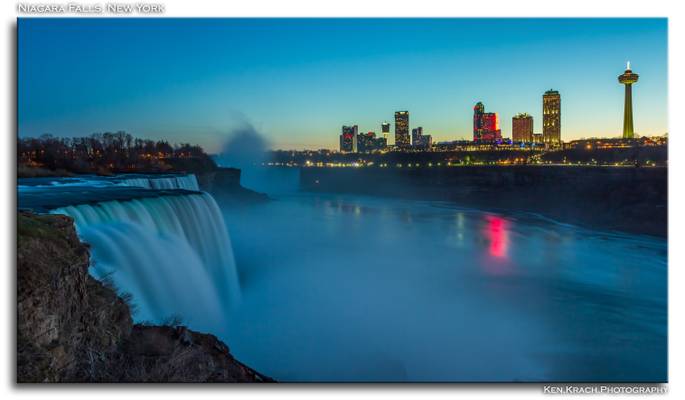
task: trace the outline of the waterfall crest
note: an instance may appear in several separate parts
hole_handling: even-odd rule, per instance
[[[131,293],[138,308],[136,319],[158,323],[172,315],[180,315],[187,324],[197,329],[216,330],[221,328],[225,312],[240,300],[240,289],[229,235],[218,206],[213,198],[207,192],[117,201],[106,201],[93,204],[74,205],[55,209],[50,213],[66,214],[74,218],[77,231],[83,240],[91,245],[93,264],[91,271],[98,278],[111,277],[117,286]]]
[[[200,191],[199,185],[196,177],[193,173],[188,175],[148,176],[123,177],[117,180],[122,184],[128,186],[136,186],[151,189],[183,189],[196,191]]]

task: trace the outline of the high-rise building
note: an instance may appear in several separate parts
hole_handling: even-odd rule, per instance
[[[388,138],[390,131],[390,123],[386,122],[383,122],[381,128],[382,135],[386,142],[387,143]]]
[[[429,150],[432,146],[432,136],[430,135],[424,135],[422,134],[418,139],[417,143],[413,145],[418,149],[425,150]]]
[[[485,112],[485,108],[482,102],[478,102],[474,107],[473,128],[473,141],[496,141],[501,140],[501,131],[499,127],[499,118],[497,113]]]
[[[376,147],[376,149],[381,150],[386,148],[387,146],[387,138],[385,137],[379,137],[375,139]]]
[[[561,101],[559,92],[551,89],[543,93],[543,140],[545,144],[556,145],[561,144]]]
[[[409,122],[409,111],[396,111],[395,114],[395,146],[399,148],[410,148]]]
[[[412,129],[412,147],[420,149],[429,149],[432,144],[432,139],[431,135],[423,135],[423,127],[420,127]]]
[[[370,152],[382,149],[386,147],[386,142],[385,138],[377,138],[375,132],[370,131],[366,133],[360,133],[358,136],[358,152]]]
[[[533,117],[526,113],[519,113],[512,118],[512,142],[522,142],[529,143],[533,141]]]
[[[625,85],[624,113],[623,136],[624,139],[630,139],[634,138],[632,103],[632,85],[638,81],[639,75],[632,72],[630,68],[630,62],[628,62],[626,70],[623,74],[618,76],[619,83]]]
[[[419,145],[422,139],[421,138],[423,135],[423,127],[419,127],[417,128],[412,129],[412,145],[415,146]]]
[[[473,124],[473,140],[478,141],[481,139],[483,127],[483,117],[485,108],[482,102],[478,102],[474,107]]]
[[[342,126],[342,132],[340,136],[340,152],[358,152],[358,137],[357,139],[358,132],[358,128],[357,124],[352,126]]]

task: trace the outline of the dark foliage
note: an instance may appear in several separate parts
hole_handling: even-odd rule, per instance
[[[178,165],[210,170],[216,168],[215,164],[200,146],[184,143],[171,145],[168,141],[156,141],[136,138],[125,132],[95,134],[85,137],[63,138],[46,134],[36,138],[18,138],[17,157],[20,166],[25,167],[43,168],[49,171],[61,170],[74,173],[92,173],[105,174],[125,172],[162,172],[176,170]]]

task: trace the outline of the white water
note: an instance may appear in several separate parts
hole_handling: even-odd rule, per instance
[[[126,177],[120,180],[121,183],[128,186],[134,186],[152,189],[183,189],[196,191],[200,191],[199,185],[195,175],[193,173],[188,175],[184,175],[153,177]]]
[[[90,244],[94,265],[91,272],[99,279],[110,274],[115,284],[132,295],[138,311],[134,319],[160,323],[172,315],[180,315],[186,324],[196,329],[220,333],[225,329],[224,316],[240,300],[240,290],[229,235],[217,204],[208,193],[167,196],[71,206],[55,209],[52,213],[66,214],[74,218],[78,233],[85,242]]]
[[[150,189],[183,189],[195,191],[201,191],[195,174],[179,175],[133,175],[129,174],[110,177],[95,176],[75,177],[58,177],[36,178],[21,179],[17,189],[26,191],[31,190],[35,191],[47,188],[72,187],[94,187],[127,186],[140,187]]]

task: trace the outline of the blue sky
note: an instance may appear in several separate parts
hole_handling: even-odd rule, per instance
[[[511,136],[511,117],[520,111],[533,114],[536,132],[541,132],[541,94],[552,87],[562,95],[562,140],[596,136],[619,136],[622,130],[623,88],[616,82],[628,59],[641,80],[633,88],[635,129],[641,135],[659,135],[667,133],[667,19],[118,19],[39,19],[18,20],[18,118],[20,136],[36,136],[46,132],[61,136],[80,136],[96,132],[125,130],[140,137],[197,143],[217,152],[235,127],[249,122],[277,149],[337,148],[341,124],[358,124],[361,131],[380,131],[380,123],[393,120],[395,110],[410,110],[410,128],[421,126],[438,141],[471,138],[472,106],[481,100],[488,111],[498,112],[504,137]]]

